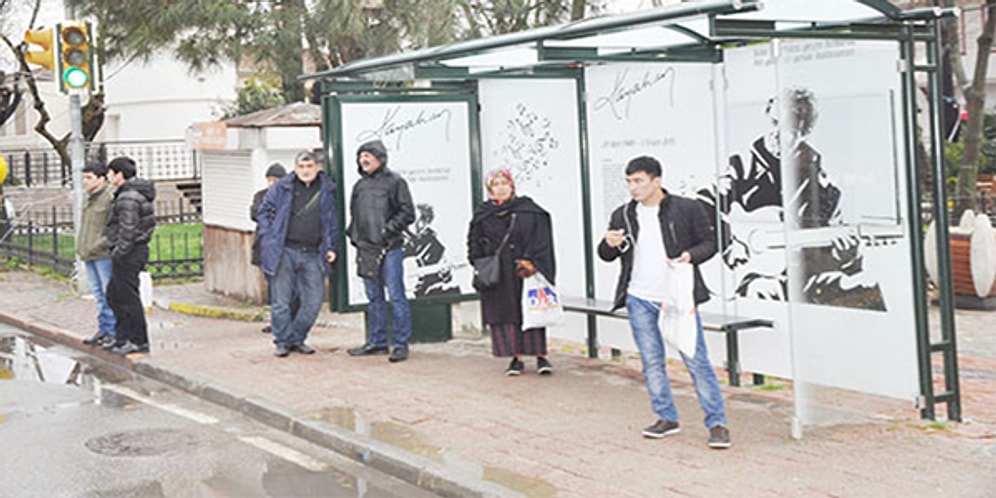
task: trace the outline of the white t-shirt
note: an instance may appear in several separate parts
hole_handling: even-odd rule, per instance
[[[637,218],[640,229],[634,248],[634,261],[630,280],[627,292],[638,298],[658,302],[662,301],[666,293],[664,281],[667,256],[658,217],[659,206],[646,207],[638,203],[636,208]]]

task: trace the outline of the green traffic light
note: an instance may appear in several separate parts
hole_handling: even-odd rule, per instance
[[[64,72],[62,76],[63,82],[69,87],[73,89],[77,89],[85,87],[89,82],[89,78],[87,74],[83,69],[76,67],[69,67]]]

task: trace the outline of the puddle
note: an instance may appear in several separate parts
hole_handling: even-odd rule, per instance
[[[342,406],[323,409],[315,415],[315,419],[331,423],[337,426],[351,431],[358,432],[358,426],[362,425],[362,421],[358,421],[358,417],[354,408]]]
[[[549,483],[541,479],[528,477],[505,469],[494,467],[485,467],[483,478],[488,481],[490,481],[520,492],[529,497],[544,498],[556,496],[556,488]]]
[[[107,456],[118,457],[133,457],[154,456],[176,454],[188,451],[200,444],[200,440],[195,434],[175,429],[164,428],[162,429],[142,429],[113,433],[90,439],[84,443],[85,447],[95,453]]]
[[[444,449],[440,447],[431,445],[424,442],[418,437],[412,429],[404,425],[392,422],[373,422],[370,427],[370,436],[376,439],[391,445],[402,448],[411,452],[431,459],[442,463]]]
[[[102,384],[123,382],[133,378],[130,373],[114,367],[95,362],[90,362],[73,356],[80,354],[59,346],[54,346],[44,341],[26,337],[13,332],[7,333],[0,328],[0,380],[17,380],[77,386],[96,393]]]

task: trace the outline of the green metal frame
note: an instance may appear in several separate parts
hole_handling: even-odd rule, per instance
[[[465,100],[477,110],[476,80],[486,78],[571,77],[576,79],[581,141],[581,174],[588,179],[590,168],[586,131],[585,82],[578,64],[612,62],[722,62],[722,48],[778,38],[804,38],[897,41],[903,70],[901,74],[905,168],[907,179],[907,215],[911,255],[914,265],[912,269],[922,418],[936,419],[936,403],[947,403],[947,419],[961,421],[948,229],[945,206],[943,139],[940,135],[939,19],[955,14],[954,9],[927,8],[904,11],[885,0],[854,0],[879,12],[882,18],[830,23],[804,22],[791,29],[778,29],[775,20],[725,18],[724,15],[759,10],[761,0],[705,0],[625,15],[583,20],[567,24],[502,35],[350,63],[332,70],[301,76],[322,80],[325,107],[326,143],[341,144],[341,123],[336,119],[342,100],[364,99],[377,102],[413,99]],[[938,251],[942,341],[930,343],[923,243],[917,235],[921,232],[920,191],[915,162],[917,148],[916,111],[916,73],[926,74],[930,116],[930,147],[934,179],[932,187]],[[707,14],[710,32],[707,37],[677,25],[663,26],[690,36],[688,45],[633,49],[627,52],[599,56],[597,47],[547,46],[547,40],[568,40],[640,26],[663,23]],[[472,72],[470,68],[441,64],[442,60],[478,54],[517,45],[537,50],[536,65],[501,67],[489,72]],[[592,233],[590,186],[583,182],[586,297],[594,297],[594,237]],[[480,126],[477,112],[470,112],[473,203],[481,202]],[[430,88],[374,84],[368,79],[401,74],[433,82]],[[945,391],[934,394],[931,359],[934,352],[943,354]],[[597,357],[597,324],[594,316],[588,316],[588,356]],[[917,44],[925,44],[926,65],[916,66],[914,57]],[[339,182],[343,150],[326,145],[339,165]],[[340,279],[337,295],[345,295],[345,279]],[[339,307],[339,311],[352,311],[363,307]],[[476,298],[472,293],[458,300]]]

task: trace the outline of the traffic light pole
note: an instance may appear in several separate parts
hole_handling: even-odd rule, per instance
[[[71,133],[69,143],[69,150],[70,154],[73,192],[73,217],[75,240],[79,241],[80,236],[83,193],[82,171],[84,166],[85,158],[84,142],[82,132],[82,118],[81,99],[78,92],[74,92],[69,95],[69,111],[71,126]],[[82,295],[89,293],[86,270],[77,252],[75,266],[77,278],[77,292]]]

